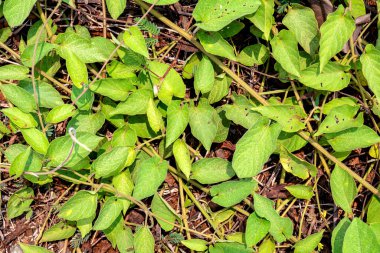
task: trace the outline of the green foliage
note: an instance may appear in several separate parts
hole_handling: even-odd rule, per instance
[[[0,68],[1,111],[0,132],[4,157],[1,163],[1,173],[9,176],[1,179],[0,189],[13,193],[6,202],[6,219],[32,218],[34,195],[55,188],[57,182],[67,181],[75,186],[60,198],[52,213],[62,220],[42,231],[41,243],[71,239],[74,246],[78,246],[95,231],[100,231],[119,252],[148,253],[174,246],[178,251],[231,252],[274,252],[277,248],[292,247],[296,253],[320,251],[322,237],[331,238],[331,249],[333,253],[380,252],[380,202],[378,196],[367,196],[369,191],[376,192],[368,183],[376,185],[378,178],[369,165],[378,157],[379,130],[377,125],[379,114],[380,51],[367,31],[374,31],[372,21],[356,32],[355,20],[370,11],[361,0],[346,1],[324,20],[307,4],[281,0],[277,8],[274,0],[199,0],[193,7],[192,17],[184,18],[182,13],[190,11],[176,0],[145,0],[154,8],[147,11],[141,1],[134,2],[145,10],[142,17],[135,12],[133,22],[118,18],[129,9],[126,0],[106,0],[106,36],[95,36],[95,31],[70,20],[64,30],[54,16],[65,12],[60,9],[68,3],[75,13],[75,1],[65,0],[51,19],[49,2],[37,6],[27,25],[14,29],[23,24],[36,4],[36,0],[0,0],[0,14],[10,26],[0,29],[4,63]],[[307,236],[303,235],[295,242],[294,228],[305,231],[294,215],[296,205],[310,215],[310,206],[318,205],[315,219],[330,222],[332,216],[341,220],[331,233],[313,225]],[[146,216],[140,227],[130,228],[129,219],[137,211]],[[43,248],[19,243],[23,252],[50,252]],[[345,217],[335,214],[336,208],[326,208],[324,196],[333,204],[344,211]],[[109,24],[127,22],[128,26],[119,34]],[[235,234],[225,229],[237,220],[243,224]],[[178,21],[183,29],[168,21],[180,9]],[[329,169],[340,160],[351,167],[335,166],[330,176]],[[200,227],[194,227],[194,214],[202,222]],[[283,193],[296,201],[280,200]],[[352,177],[349,168],[361,176]],[[165,10],[165,16],[158,16],[157,11]],[[331,191],[326,187],[322,183],[329,182]],[[247,208],[253,197],[252,210]],[[154,5],[176,5],[156,8]],[[276,206],[269,198],[276,198]],[[8,188],[9,180],[15,184]],[[202,226],[210,226],[209,232]]]

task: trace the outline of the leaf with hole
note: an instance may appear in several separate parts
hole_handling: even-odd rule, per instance
[[[337,91],[341,90],[347,87],[350,83],[351,77],[350,73],[345,72],[350,69],[349,67],[341,65],[335,62],[327,62],[324,68],[322,73],[320,73],[319,68],[319,64],[317,63],[311,65],[302,71],[298,80],[303,84],[308,87],[318,90]]]
[[[310,176],[315,177],[317,174],[317,170],[316,166],[313,165],[289,152],[285,147],[281,146],[280,151],[280,162],[284,169],[288,172],[302,179],[306,179]]]

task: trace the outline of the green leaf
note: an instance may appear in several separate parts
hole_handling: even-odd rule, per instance
[[[185,98],[186,87],[180,75],[170,66],[166,64],[155,61],[150,61],[148,67],[152,73],[148,73],[153,84],[158,90],[158,97],[164,104],[169,105],[171,102],[173,96],[180,98]]]
[[[59,222],[43,232],[42,238],[41,238],[40,242],[48,242],[57,241],[69,238],[73,236],[76,230],[76,227],[63,222]]]
[[[245,244],[230,242],[219,242],[212,245],[209,248],[209,253],[252,253],[254,252],[252,248],[247,248]]]
[[[26,169],[28,165],[28,161],[30,161],[31,151],[31,147],[28,147],[25,151],[21,152],[14,160],[11,164],[10,168],[9,169],[9,174],[10,176],[14,175],[19,178]]]
[[[268,41],[270,38],[270,34],[272,26],[273,21],[274,7],[274,1],[272,0],[260,0],[261,4],[255,13],[252,15],[247,16],[247,17],[257,28],[263,32],[263,38]]]
[[[343,89],[347,87],[350,82],[351,77],[350,73],[344,72],[349,69],[349,67],[341,65],[335,62],[327,62],[322,73],[319,72],[319,64],[317,63],[310,66],[303,70],[302,70],[300,78],[298,80],[306,86],[310,87],[317,90],[338,91]]]
[[[49,84],[45,82],[37,80],[36,81],[36,90],[38,101],[39,108],[40,107],[49,108],[53,108],[64,104],[64,103],[59,92]],[[30,94],[33,96],[34,95],[34,91],[32,82],[30,79],[26,79],[19,82],[19,86],[24,89]]]
[[[37,127],[38,125],[37,121],[34,118],[30,113],[25,113],[23,112],[19,109],[15,107],[11,107],[13,108],[8,108],[2,109],[2,111],[6,117],[7,116],[17,127],[22,128],[28,128]]]
[[[128,0],[106,0],[107,9],[110,14],[112,18],[116,20],[123,12],[126,7],[127,1]]]
[[[258,174],[261,170],[263,166],[267,161],[276,148],[276,142],[277,138],[281,131],[281,128],[279,124],[270,125],[269,120],[265,118],[261,118],[249,129],[237,143],[235,152],[233,157],[232,164],[234,170],[239,178],[243,178],[252,177]]]
[[[166,139],[166,147],[167,147],[171,144],[183,133],[187,126],[189,121],[189,109],[188,104],[182,104],[181,101],[177,100],[173,100],[168,107],[167,112],[167,116]]]
[[[358,218],[354,218],[351,224],[348,228],[344,237],[342,252],[359,253],[375,253],[380,251],[380,246],[377,242],[376,237],[374,233],[367,224],[366,224]]]
[[[10,65],[5,65],[0,67],[0,80],[21,80],[27,78],[29,73],[29,68],[24,66],[9,64]]]
[[[217,32],[208,32],[201,30],[197,32],[197,37],[204,48],[208,53],[227,58],[231,60],[235,61],[236,59],[235,53],[233,47]]]
[[[313,192],[313,188],[310,186],[303,185],[299,184],[295,185],[286,186],[285,189],[287,190],[295,197],[299,199],[303,199],[310,200],[314,194]]]
[[[126,100],[130,93],[130,91],[134,89],[134,84],[136,84],[135,80],[131,78],[132,79],[122,79],[106,78],[97,81],[92,85],[90,86],[90,90],[98,94],[109,97],[113,100],[118,101],[122,101]]]
[[[112,184],[116,190],[120,193],[130,196],[132,193],[134,186],[129,170],[123,171],[125,172],[120,173],[112,178]],[[121,199],[118,201],[121,201],[123,205],[123,213],[125,214],[127,211],[130,205],[130,201],[126,199]]]
[[[157,132],[156,133],[160,131],[160,130],[163,131],[165,127],[164,122],[162,118],[162,114],[161,113],[156,106],[154,101],[151,97],[148,101],[147,112],[146,111],[149,124],[153,131]]]
[[[323,230],[319,232],[308,236],[306,238],[299,241],[294,245],[295,250],[294,253],[309,253],[313,252],[316,247],[317,247],[323,236],[324,230]]]
[[[214,76],[214,69],[212,63],[206,55],[203,55],[202,59],[198,65],[195,71],[194,76],[194,87],[196,92],[198,93],[200,92],[205,93],[210,92],[213,86],[215,77]]]
[[[112,247],[113,247],[117,246],[118,250],[123,253],[130,252],[132,252],[134,247],[133,243],[133,235],[131,230],[128,226],[124,225],[124,220],[121,214],[119,216],[109,228],[103,231],[105,234],[108,240],[112,243]]]
[[[333,108],[326,117],[321,123],[315,135],[316,136],[326,133],[332,133],[342,131],[350,128],[363,126],[364,120],[363,113],[359,113],[357,117],[354,118],[359,110],[359,106],[342,105],[337,107]]]
[[[83,238],[87,235],[89,234],[92,229],[92,223],[95,218],[95,213],[94,215],[88,218],[77,220],[79,221],[76,221],[77,228],[78,228],[81,234],[82,239]]]
[[[261,44],[253,44],[255,45],[250,45],[246,47],[241,51],[237,57],[237,61],[247,66],[261,65],[265,63],[269,57],[269,51],[265,45]]]
[[[173,4],[179,1],[180,0],[143,0],[146,2],[152,4],[159,5],[157,6],[162,5],[168,5]]]
[[[353,178],[345,171],[336,165],[334,169],[331,174],[330,183],[331,190],[333,199],[336,205],[342,208],[347,214],[352,214],[351,205],[357,194],[357,190],[355,182]]]
[[[4,16],[8,22],[9,26],[13,27],[21,25],[29,15],[33,7],[36,2],[36,0],[27,0],[23,1],[13,0],[6,0],[4,3],[3,10]]]
[[[30,206],[31,204],[34,200],[34,196],[35,196],[32,188],[28,187],[24,187],[11,195],[7,203],[6,213],[7,215],[7,219],[9,220],[17,217],[31,210]]]
[[[362,0],[345,0],[345,1],[350,8],[352,16],[356,19],[357,18],[366,14],[366,9],[365,2]]]
[[[167,221],[171,223],[175,223],[176,220],[181,221],[181,219],[167,202],[157,193],[155,193],[151,204],[151,209],[157,221],[160,225],[161,228],[166,231],[172,231],[174,227],[175,226],[164,221]]]
[[[0,42],[4,42],[3,43],[7,41],[10,37],[12,35],[12,31],[10,27],[7,27],[0,29]]]
[[[363,125],[363,126],[355,128],[351,128],[341,131],[341,132],[325,134],[328,143],[332,146],[335,151],[339,152],[350,151],[359,148],[363,148],[368,147],[379,142],[380,142],[380,138],[375,131],[367,126]]]
[[[208,245],[207,241],[199,239],[189,239],[187,240],[182,240],[181,243],[182,244],[189,249],[197,251],[203,251],[207,250],[208,247],[206,246]]]
[[[88,83],[88,74],[86,64],[80,60],[76,54],[71,51],[69,51],[68,57],[66,60],[66,67],[71,79],[73,83],[77,88],[81,88],[83,85]]]
[[[189,57],[187,58],[186,63],[183,68],[182,71],[182,77],[185,79],[189,79],[193,78],[196,68],[201,60],[202,56],[202,54],[198,52],[193,54]]]
[[[102,208],[99,213],[98,217],[93,227],[94,230],[104,230],[110,227],[112,224],[118,217],[123,209],[123,202],[116,197],[112,196],[114,197],[109,197],[104,204]]]
[[[372,44],[368,44],[365,49],[365,53],[361,55],[360,60],[362,64],[362,72],[368,83],[369,88],[370,88],[377,98],[380,98],[380,89],[378,85],[378,84],[380,80],[380,50],[376,49]]]
[[[252,181],[248,179],[244,179],[239,181],[231,181],[225,182],[211,187],[210,192],[211,196],[213,197],[211,201],[221,206],[226,207],[230,207],[235,205],[241,202],[245,198],[252,193],[257,186],[257,181]]]
[[[46,122],[53,124],[55,124],[65,120],[72,116],[76,114],[76,108],[71,104],[63,104],[52,109],[48,114],[46,118]]]
[[[134,239],[134,247],[135,253],[154,253],[154,249],[155,243],[154,238],[148,227],[143,226],[145,227],[140,227],[135,234]]]
[[[31,245],[25,244],[20,242],[18,243],[21,248],[23,252],[24,253],[52,253],[52,252],[42,247]]]
[[[309,54],[313,55],[318,47],[319,37],[318,25],[313,9],[297,4],[292,4],[288,11],[286,15],[283,19],[282,22],[295,36],[298,42],[305,51]]]
[[[254,246],[264,238],[268,233],[270,228],[270,222],[263,218],[261,218],[254,212],[248,217],[247,222],[245,234],[245,241],[247,245],[247,247],[251,247]]]
[[[44,155],[46,154],[49,146],[49,142],[45,134],[41,131],[35,128],[29,128],[27,129],[22,129],[20,130],[24,138],[24,139],[35,151]]]
[[[199,0],[193,12],[193,18],[197,21],[196,25],[202,29],[208,31],[217,31],[228,25],[233,21],[246,15],[254,13],[260,5],[259,1],[239,0],[232,1],[228,0],[216,0],[212,1],[206,0]]]
[[[319,52],[320,64],[320,72],[323,72],[324,67],[328,63],[330,59],[343,49],[345,43],[348,41],[355,29],[355,22],[352,18],[349,12],[346,12],[343,6],[340,4],[337,10],[327,16],[327,20],[324,22],[320,28],[321,34],[320,43],[319,41],[320,48]]]
[[[259,252],[262,253],[271,253],[275,252],[275,246],[276,246],[274,242],[271,238],[268,238],[264,240],[261,244],[259,248]]]
[[[137,26],[132,26],[124,32],[123,37],[124,43],[133,51],[142,55],[147,58],[149,57],[149,53],[146,45],[144,36],[140,30]]]
[[[127,147],[115,147],[109,152],[104,153],[99,156],[93,163],[92,165],[92,169],[95,173],[95,178],[107,178],[111,176],[119,174],[124,167],[129,155],[129,148]]]
[[[123,127],[116,130],[113,134],[111,142],[113,147],[123,146],[130,147],[134,147],[137,141],[137,136],[134,130],[127,126],[123,126]]]
[[[95,213],[97,208],[97,194],[93,192],[81,190],[79,191],[72,197],[60,208],[58,216],[60,218],[73,221],[77,221],[83,219],[92,217]]]
[[[380,223],[380,201],[378,196],[373,195],[369,203],[367,213],[367,223],[369,224],[376,223]]]
[[[216,112],[214,108],[208,104],[205,100],[201,100],[197,107],[191,106],[189,110],[189,122],[191,130],[192,135],[200,141],[206,150],[210,150],[212,143],[216,136],[217,131],[217,127],[214,121],[214,115]]]
[[[281,30],[270,42],[272,48],[272,52],[273,56],[283,69],[289,73],[297,77],[300,77],[301,73],[300,64],[300,57],[298,49],[298,44],[295,35],[291,31],[287,30]]]
[[[96,133],[102,128],[105,122],[105,118],[102,112],[92,113],[90,112],[92,111],[86,112],[82,111],[80,112],[74,116],[72,118],[67,125],[67,128],[73,127],[74,128],[79,132],[87,132],[95,134]]]
[[[317,174],[317,170],[316,166],[313,165],[304,160],[303,160],[289,152],[287,149],[282,146],[281,145],[280,152],[280,162],[284,169],[288,172],[302,179],[306,179],[309,178],[309,175],[315,177]]]
[[[156,157],[152,157],[141,162],[141,163],[136,170],[134,178],[135,187],[133,193],[133,197],[139,200],[152,196],[157,190],[164,180],[168,169],[168,162],[164,160],[165,161],[160,161],[160,158]]]
[[[226,118],[234,122],[235,124],[240,125],[247,129],[251,128],[256,122],[259,119],[263,117],[258,113],[251,110],[252,106],[253,106],[246,97],[242,95],[238,95],[234,94],[233,96],[234,102],[233,104],[229,104],[223,105],[223,109],[225,110],[226,114]]]
[[[214,140],[212,142],[221,143],[225,141],[226,141],[229,134],[229,131],[231,122],[226,118],[225,113],[225,112],[222,107],[218,107],[217,110],[217,111],[214,115],[214,120],[217,127],[217,132]]]
[[[270,227],[269,232],[273,237],[276,241],[280,243],[291,237],[293,232],[293,226],[292,221],[288,218],[281,217],[275,210],[273,206],[273,202],[270,200],[260,195],[255,193],[254,196],[254,209],[258,216],[266,219],[270,221]]]
[[[51,166],[57,166],[66,160],[72,146],[73,141],[70,136],[66,135],[66,136],[59,137],[55,139],[50,143],[47,154],[46,154],[50,161],[49,164]],[[90,149],[93,150],[98,146],[100,142],[103,138],[90,133],[82,132],[77,132],[76,137],[77,141],[81,143]],[[90,154],[90,151],[77,144],[76,145],[69,160],[65,163],[65,167],[69,168],[75,166],[79,162]]]
[[[203,158],[196,162],[192,166],[192,172],[191,179],[194,179],[203,184],[213,184],[222,182],[231,179],[235,174],[231,164],[229,161],[221,158]]]
[[[335,98],[333,99],[329,102],[324,105],[322,113],[327,115],[330,114],[330,113],[334,108],[345,105],[348,105],[353,107],[358,106],[356,100],[350,97],[343,97],[339,98]]]
[[[75,26],[76,31],[71,27],[67,28],[65,32],[58,35],[55,42],[60,46],[57,48],[57,52],[60,56],[66,60],[69,58],[69,51],[73,52],[82,62],[86,63],[105,62],[109,57],[115,48],[115,45],[109,39],[101,37],[91,37],[87,29],[83,26]]]
[[[148,122],[146,115],[137,115],[133,116],[129,116],[128,119],[128,126],[135,131],[138,137],[145,138],[151,138],[157,136],[157,132],[156,134],[151,128]]]
[[[26,113],[35,111],[36,109],[36,103],[33,97],[33,96],[23,89],[18,86],[11,84],[2,84],[1,86],[0,84],[0,89],[7,99],[8,100],[22,111]]]
[[[234,36],[238,34],[245,26],[246,25],[242,22],[235,20],[234,20],[218,32],[222,35],[223,38],[229,38]]]
[[[224,74],[221,74],[215,78],[215,81],[211,90],[207,95],[209,104],[213,104],[218,102],[221,100],[229,93],[231,81],[231,78]]]
[[[288,132],[296,132],[304,128],[305,128],[305,123],[301,120],[307,117],[306,113],[303,110],[300,106],[296,105],[288,105],[282,104],[280,105],[275,105],[261,106],[252,108],[252,110],[260,113],[264,116],[274,120],[278,122],[281,126],[283,131]]]
[[[342,253],[343,243],[346,232],[351,223],[351,221],[346,217],[344,217],[333,230],[331,240],[332,252],[337,253]]]
[[[57,47],[55,44],[51,44],[46,42],[39,42],[36,47],[34,44],[30,45],[27,46],[21,55],[21,60],[23,64],[24,65],[28,67],[32,67],[34,63],[34,65],[35,65],[46,56],[54,49]]]
[[[87,111],[91,109],[94,101],[94,94],[91,90],[87,89],[88,90],[84,91],[85,87],[79,88],[75,86],[72,87],[71,100],[76,103],[75,104],[78,108],[80,110]],[[83,94],[83,95],[80,94],[84,93]],[[78,96],[82,95],[81,96],[81,97]],[[79,99],[76,98],[80,97],[79,98]]]
[[[107,120],[111,123],[118,128],[123,127],[125,124],[125,120],[123,115],[115,115],[111,114],[116,110],[116,103],[110,99],[106,97],[104,97],[100,104],[101,106],[101,111]]]
[[[111,115],[122,114],[128,115],[132,115],[147,114],[148,102],[152,97],[153,99],[153,94],[151,90],[145,89],[138,89],[129,95],[126,101],[122,102],[117,105],[116,109],[111,112]]]
[[[191,167],[191,162],[190,153],[188,149],[187,145],[185,141],[178,139],[180,140],[175,141],[173,147],[173,152],[178,168],[183,172],[187,179],[188,178],[189,178],[192,166]]]

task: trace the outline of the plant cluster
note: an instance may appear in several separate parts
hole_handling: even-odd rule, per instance
[[[1,110],[0,132],[4,145],[4,159],[0,164],[2,189],[7,183],[22,179],[27,183],[10,197],[6,204],[6,216],[8,220],[24,215],[29,219],[33,216],[32,207],[36,189],[62,181],[68,188],[53,204],[47,218],[56,210],[59,222],[49,227],[42,226],[35,245],[19,243],[23,252],[52,252],[36,244],[70,239],[73,248],[78,248],[95,230],[103,233],[110,243],[121,252],[151,253],[158,249],[151,227],[157,225],[168,235],[166,252],[192,251],[216,253],[223,252],[271,252],[290,251],[308,253],[327,248],[336,253],[380,252],[380,195],[375,186],[378,182],[379,105],[377,99],[380,95],[380,44],[367,33],[376,26],[377,16],[371,16],[363,0],[350,0],[336,6],[320,24],[317,19],[319,14],[305,4],[270,0],[198,0],[192,13],[194,23],[185,31],[155,9],[165,11],[166,5],[176,4],[179,0],[133,0],[143,11],[142,17],[138,17],[119,34],[95,36],[83,25],[70,25],[63,30],[53,19],[62,7],[76,9],[74,0],[57,0],[55,7],[42,10],[43,0],[3,0],[0,6],[0,16],[4,17],[10,27],[0,29],[0,46],[5,59],[0,69],[0,89],[7,102]],[[178,65],[179,50],[171,63],[166,57],[180,40],[188,40],[198,51],[187,58],[184,64]],[[35,6],[38,18],[19,40],[17,49],[7,45],[14,30],[28,19]],[[338,215],[336,208],[329,209],[320,205],[321,181],[327,182],[334,203],[341,211],[336,225],[328,221]],[[165,179],[169,176],[175,179],[179,194],[177,211],[164,199]],[[189,225],[188,209],[191,205],[208,224],[210,232],[204,233]],[[127,0],[105,0],[111,20],[118,20],[127,7]],[[157,24],[169,27],[178,38],[159,51],[155,50],[163,32]],[[305,214],[312,202],[320,227],[310,227],[311,233],[304,235]],[[276,203],[263,194],[273,180],[284,188],[287,198],[275,197]],[[243,231],[227,232],[224,227],[238,215],[247,217]],[[140,210],[145,216],[144,224],[129,224],[124,217],[132,210]],[[366,159],[360,171],[346,162],[358,153]],[[216,147],[230,142],[232,155],[224,157],[214,153]],[[368,201],[352,208],[358,194],[366,194]],[[205,193],[212,205],[194,196],[197,191]],[[296,218],[288,213],[296,204],[302,206]],[[10,137],[19,136],[19,142],[8,145]],[[368,20],[359,26],[354,22],[362,19],[367,14]],[[242,74],[251,70],[255,75],[248,78]],[[268,171],[273,172],[270,179],[261,176]],[[276,175],[274,168],[279,168],[282,172]]]

